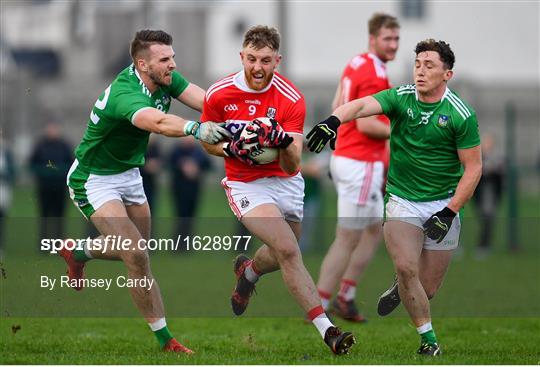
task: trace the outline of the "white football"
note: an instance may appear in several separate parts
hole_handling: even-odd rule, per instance
[[[250,156],[256,163],[261,164],[266,164],[270,163],[274,161],[278,158],[279,153],[277,148],[272,148],[264,147],[259,150],[252,152]],[[240,137],[247,139],[257,136],[256,132],[251,132],[244,127]],[[256,119],[265,124],[271,127],[271,123],[269,117],[261,117]],[[244,143],[242,147],[248,149],[258,143]],[[246,126],[253,124],[253,122],[249,122]]]

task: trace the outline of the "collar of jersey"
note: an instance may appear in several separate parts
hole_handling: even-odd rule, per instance
[[[440,104],[447,96],[450,92],[449,88],[447,86],[444,93],[440,100],[436,102],[430,103],[420,101],[419,98],[418,93],[415,85],[415,95],[417,102],[426,106],[432,106]]]
[[[385,67],[385,65],[386,63],[381,60],[378,56],[370,52],[368,52],[367,55],[369,57],[373,60],[380,66]]]
[[[235,86],[241,90],[246,92],[253,93],[263,93],[267,91],[272,86],[274,79],[275,73],[272,78],[272,79],[268,85],[263,89],[258,91],[253,89],[249,88],[245,80],[245,77],[244,70],[240,70],[233,78],[233,81]]]
[[[131,64],[131,68],[133,69],[135,75],[139,81],[139,84],[144,86],[144,87],[148,93],[148,95],[152,95],[151,94],[148,88],[144,83],[141,78],[140,75],[137,70],[134,66],[134,64]]]

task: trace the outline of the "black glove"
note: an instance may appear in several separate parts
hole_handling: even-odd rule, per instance
[[[441,211],[437,212],[430,217],[423,225],[424,230],[424,234],[431,239],[436,240],[438,244],[444,239],[448,232],[451,226],[453,220],[456,215],[457,214],[447,207],[444,207]]]
[[[341,121],[337,117],[332,115],[330,117],[314,126],[312,130],[311,130],[306,137],[309,140],[307,145],[310,151],[320,153],[326,144],[330,141],[330,146],[333,151],[335,148],[335,144],[337,136],[337,132],[339,125],[340,127]]]

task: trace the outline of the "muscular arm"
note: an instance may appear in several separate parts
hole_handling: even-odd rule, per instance
[[[200,112],[202,112],[204,98],[205,96],[205,91],[201,88],[195,84],[190,83],[186,89],[176,98],[184,104]]]
[[[356,120],[356,126],[358,130],[367,136],[373,139],[382,139],[380,140],[388,139],[390,135],[390,126],[384,123],[375,116],[369,116],[371,117],[360,118]]]
[[[137,113],[133,121],[133,124],[140,129],[170,137],[178,137],[187,136],[184,132],[184,127],[187,120],[172,114],[167,114],[155,108],[147,108]]]
[[[342,83],[340,78],[334,97],[334,98],[332,102],[332,110],[334,110],[338,108],[339,106],[343,104],[342,95]]]
[[[290,134],[294,139],[292,143],[285,149],[279,149],[279,163],[282,170],[288,174],[292,174],[296,172],[300,167],[301,154],[303,142],[303,136],[299,134]]]
[[[482,170],[481,149],[479,145],[475,147],[466,149],[458,149],[458,155],[460,160],[464,167],[464,173],[458,183],[455,194],[448,205],[448,208],[457,213],[472,196],[482,174]]]
[[[362,98],[351,101],[340,106],[331,114],[335,116],[343,123],[357,119],[381,114],[383,113],[382,107],[376,99],[371,96],[367,96]]]

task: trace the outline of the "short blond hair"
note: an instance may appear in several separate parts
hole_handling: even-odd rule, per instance
[[[396,28],[400,28],[399,22],[398,22],[397,18],[391,15],[383,13],[375,13],[370,19],[368,23],[368,30],[370,35],[377,36],[379,32],[382,28],[388,28],[392,29]]]

